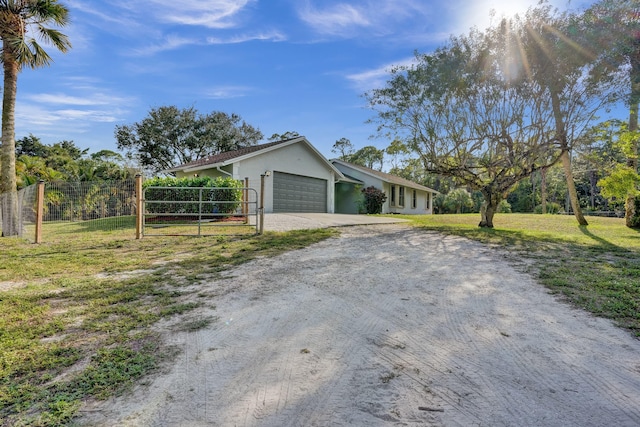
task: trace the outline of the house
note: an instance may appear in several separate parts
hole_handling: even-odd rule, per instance
[[[382,213],[409,214],[433,214],[433,198],[438,192],[434,190],[397,176],[340,160],[334,159],[330,162],[347,178],[351,181],[342,181],[337,183],[336,196],[336,213],[358,213],[359,201],[357,192],[359,188],[365,188],[371,186],[380,189],[388,196],[382,208]],[[358,183],[355,188],[351,182]]]
[[[329,161],[303,136],[247,147],[237,150],[210,156],[169,169],[163,172],[174,173],[178,178],[195,176],[228,177],[243,181],[248,181],[248,186],[255,189],[261,189],[262,176],[264,176],[264,209],[266,213],[291,212],[358,213],[358,201],[362,198],[360,190],[363,186],[373,185],[383,190],[387,195],[394,194],[394,202],[391,206],[388,200],[383,209],[384,213],[394,212],[403,213],[431,213],[431,199],[429,195],[435,191],[403,179],[337,160]],[[343,168],[348,174],[342,173]]]

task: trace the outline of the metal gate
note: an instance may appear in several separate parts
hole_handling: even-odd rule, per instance
[[[255,189],[246,187],[242,188],[202,187],[148,187],[143,190],[142,211],[142,236],[161,236],[174,235],[193,236],[234,235],[252,233],[258,234],[258,195]]]

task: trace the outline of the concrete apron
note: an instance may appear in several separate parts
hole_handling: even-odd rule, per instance
[[[386,224],[408,222],[408,220],[390,217],[381,217],[365,215],[333,214],[325,213],[266,213],[265,220],[264,231],[285,231],[348,226],[378,224]]]

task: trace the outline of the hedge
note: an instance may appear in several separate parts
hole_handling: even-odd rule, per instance
[[[146,203],[146,209],[147,213],[180,214],[198,213],[211,214],[226,214],[235,212],[242,199],[242,182],[230,178],[216,177],[218,178],[204,177],[183,178],[163,177],[156,177],[144,181],[145,199],[149,201],[166,201],[166,203]],[[200,196],[202,190],[202,200],[207,203],[202,203],[202,211],[200,212],[198,203],[170,203],[174,202],[183,202],[198,201]],[[210,203],[210,202],[220,201],[225,203]],[[170,187],[168,188],[152,188],[154,187]]]

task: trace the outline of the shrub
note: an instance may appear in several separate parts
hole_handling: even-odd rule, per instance
[[[548,202],[546,205],[546,213],[549,214],[556,214],[560,213],[561,209],[561,207],[559,203],[553,202]],[[543,213],[542,212],[542,205],[537,205],[534,209],[534,213],[539,214]]]
[[[372,186],[370,186],[361,190],[364,196],[364,202],[365,210],[367,214],[380,214],[382,211],[382,207],[387,198],[384,192]]]
[[[635,206],[634,214],[631,218],[630,227],[635,228],[640,228],[640,196],[636,196],[634,200]]]
[[[204,177],[185,178],[161,177],[156,177],[144,181],[145,199],[152,201],[163,201],[167,203],[150,203],[145,206],[148,213],[190,213],[197,214],[201,211],[198,203],[183,203],[187,202],[198,202],[202,190],[202,201],[207,202],[221,201],[226,203],[203,203],[202,208],[202,213],[234,213],[242,200],[242,182],[230,178],[216,177],[218,178]]]
[[[497,212],[500,213],[512,213],[511,204],[506,200],[501,200],[498,206],[498,208]]]
[[[445,209],[447,213],[454,213],[459,214],[465,212],[465,208],[468,210],[474,206],[474,201],[470,193],[466,189],[462,188],[458,188],[453,190],[446,194],[443,203]]]

